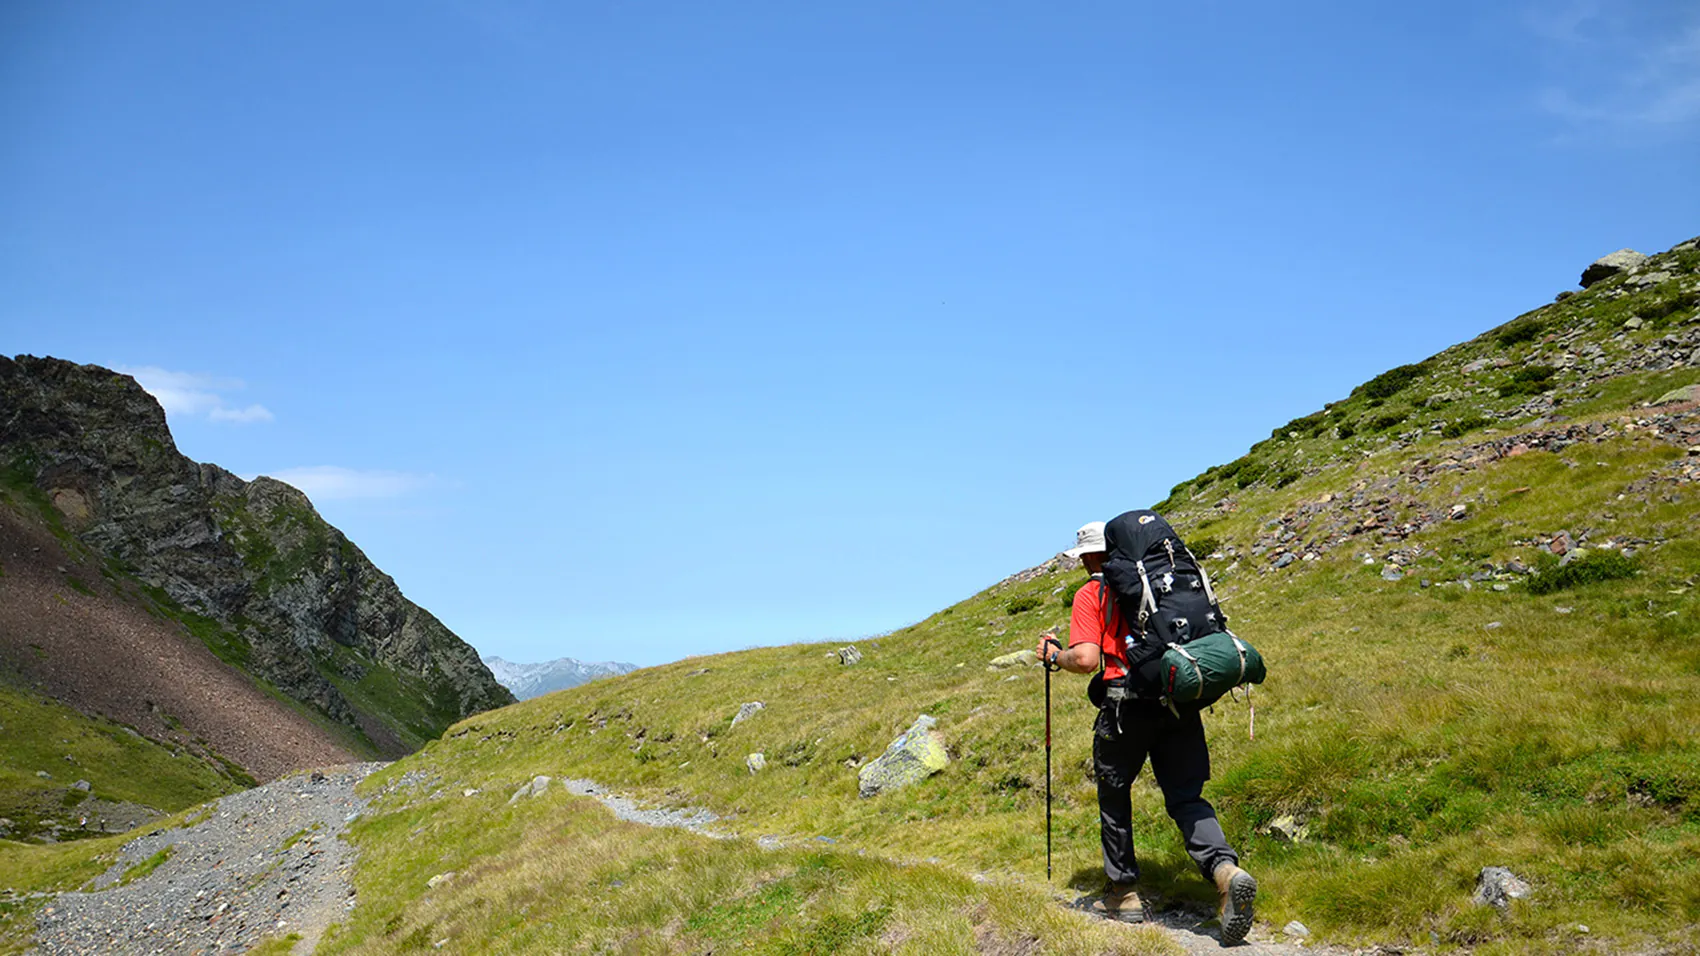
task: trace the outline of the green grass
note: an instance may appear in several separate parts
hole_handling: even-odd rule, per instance
[[[13,838],[34,834],[47,818],[76,819],[74,814],[55,812],[70,794],[81,794],[69,788],[79,777],[92,783],[92,796],[142,804],[170,813],[235,791],[253,782],[245,774],[233,773],[214,757],[203,759],[139,735],[120,724],[85,715],[47,698],[0,683],[0,788],[0,816],[14,821]],[[38,777],[38,770],[51,774],[50,779]]]
[[[1014,952],[1025,940],[1043,941],[1043,952],[1065,954],[1178,954],[1178,949],[1155,931],[1097,923],[1051,904],[1042,887],[977,881],[946,867],[901,864],[818,843],[769,851],[748,840],[715,841],[691,834],[614,821],[597,803],[556,790],[508,808],[505,791],[422,801],[405,791],[380,800],[352,831],[363,858],[355,878],[362,905],[319,946],[321,956],[442,950],[446,953],[624,952],[659,953],[730,951],[772,954],[976,953],[1001,940]],[[456,876],[427,890],[430,878],[449,871]],[[426,759],[418,768],[444,770]]]
[[[284,936],[269,938],[246,950],[246,956],[290,956],[294,951],[295,945],[304,938],[298,933],[290,933]]]
[[[144,878],[152,873],[172,857],[174,848],[170,845],[162,848],[143,860],[125,870],[119,881],[119,885],[123,886]]]

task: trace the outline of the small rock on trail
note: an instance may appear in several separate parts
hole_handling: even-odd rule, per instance
[[[116,863],[84,892],[63,893],[38,912],[34,953],[46,956],[95,953],[128,956],[241,952],[268,937],[294,932],[304,936],[296,951],[310,952],[325,928],[353,907],[353,892],[348,879],[356,851],[340,838],[348,823],[363,811],[368,801],[354,793],[355,784],[385,764],[369,763],[292,776],[217,800],[210,816],[187,827],[155,830],[125,845]],[[165,850],[170,854],[153,872],[120,886],[124,873]]]

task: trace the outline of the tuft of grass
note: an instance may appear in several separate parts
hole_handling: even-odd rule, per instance
[[[149,875],[170,859],[174,851],[174,846],[168,845],[136,864],[125,870],[119,881],[119,886],[124,886],[141,879]]]
[[[271,937],[263,940],[246,951],[246,956],[290,956],[294,951],[295,947],[303,938],[300,934],[290,933],[280,937]]]

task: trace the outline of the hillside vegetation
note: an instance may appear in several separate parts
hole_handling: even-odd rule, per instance
[[[1692,397],[1649,405],[1700,380],[1700,250],[1691,242],[1424,361],[1381,375],[1332,406],[1283,426],[1244,457],[1180,484],[1162,507],[1207,559],[1235,628],[1265,652],[1271,678],[1256,690],[1255,739],[1246,706],[1225,700],[1206,715],[1215,775],[1206,792],[1261,885],[1261,932],[1301,919],[1323,942],[1492,953],[1693,952],[1700,938],[1700,594],[1700,414]],[[361,902],[320,953],[724,952],[1174,952],[1161,934],[1093,923],[1050,903],[1102,885],[1084,680],[1056,677],[1056,880],[1044,881],[1043,672],[987,665],[1068,619],[1067,599],[1085,574],[1054,558],[900,631],[858,644],[863,660],[845,666],[829,645],[796,645],[699,658],[619,676],[472,717],[367,782],[378,799],[350,832],[363,853],[354,877]],[[660,805],[708,807],[728,841],[628,825],[560,789],[512,802],[508,796],[536,774],[589,778]],[[1202,909],[1211,905],[1147,776],[1134,786],[1137,846],[1161,906]],[[937,718],[953,760],[943,772],[909,789],[862,799],[856,771],[923,712]],[[1469,902],[1479,870],[1505,865],[1534,887],[1504,913]],[[732,726],[741,703],[767,706]]]

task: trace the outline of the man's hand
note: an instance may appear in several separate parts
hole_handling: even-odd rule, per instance
[[[1042,666],[1052,669],[1057,669],[1059,665],[1056,661],[1064,652],[1064,648],[1058,639],[1054,629],[1048,629],[1040,634],[1036,652]]]

